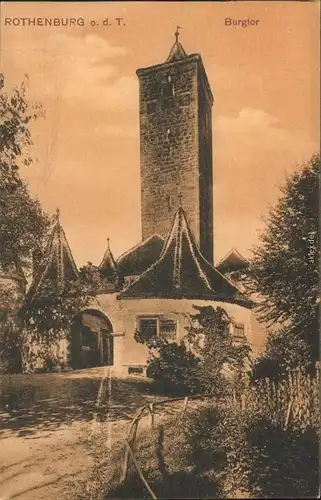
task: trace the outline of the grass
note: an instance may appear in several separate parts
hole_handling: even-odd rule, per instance
[[[223,493],[215,474],[212,470],[206,473],[200,474],[190,462],[190,450],[186,442],[184,431],[180,417],[181,406],[176,406],[176,411],[166,412],[166,405],[163,409],[163,417],[155,419],[155,426],[151,429],[142,423],[143,430],[138,434],[135,447],[135,456],[144,475],[157,498],[223,498]],[[104,488],[103,499],[120,498],[150,498],[150,495],[139,479],[133,465],[131,465],[124,486],[119,486],[119,475],[118,471]],[[198,403],[201,408],[205,403]]]

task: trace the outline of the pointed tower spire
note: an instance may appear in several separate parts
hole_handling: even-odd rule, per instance
[[[64,231],[59,220],[60,213],[58,208],[51,219],[52,224],[44,250],[36,273],[27,295],[27,301],[32,301],[35,297],[48,294],[48,290],[62,291],[65,285],[66,280],[74,280],[78,278],[78,271],[74,260]]]
[[[175,42],[172,48],[166,61],[167,62],[172,62],[183,58],[187,56],[187,55],[183,47],[179,41],[179,34],[180,34],[179,30],[182,29],[180,26],[177,26],[175,34]]]
[[[107,248],[104,255],[101,263],[99,267],[100,270],[105,277],[115,277],[118,273],[117,266],[114,258],[110,248],[110,239],[111,238],[107,237]]]

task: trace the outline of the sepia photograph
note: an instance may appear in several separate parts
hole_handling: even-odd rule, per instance
[[[0,500],[210,499],[267,498],[319,498],[320,492],[319,180],[320,168],[320,12],[319,1],[259,1],[247,2],[125,2],[3,2],[1,9],[0,72]]]

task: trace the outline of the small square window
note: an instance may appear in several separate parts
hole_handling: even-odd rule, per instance
[[[158,329],[157,326],[157,319],[151,318],[140,318],[139,323],[139,329],[141,334],[145,339],[157,336]]]
[[[237,323],[234,326],[233,336],[235,340],[239,341],[243,341],[245,336],[244,325],[245,324]]]
[[[165,319],[160,319],[159,330],[160,332],[160,336],[164,337],[167,339],[173,340],[176,339],[177,329],[177,321],[173,320]]]
[[[191,94],[184,94],[180,96],[180,106],[186,106],[190,105],[190,100],[191,102],[190,95]]]
[[[173,83],[169,82],[163,86],[163,96],[166,97],[173,97],[174,95],[174,87]]]
[[[164,110],[169,109],[174,107],[174,101],[173,97],[169,97],[164,99],[163,98],[162,105],[162,110]]]
[[[155,101],[151,101],[147,103],[147,113],[150,114],[155,113],[157,110],[157,102]]]

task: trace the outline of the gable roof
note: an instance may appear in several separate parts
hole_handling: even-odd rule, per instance
[[[43,255],[42,260],[39,265],[37,273],[34,277],[26,297],[26,301],[30,302],[36,297],[42,294],[44,284],[49,282],[55,288],[62,286],[65,280],[72,280],[78,278],[78,270],[74,260],[64,231],[59,220],[59,213],[58,209],[56,215],[53,217],[48,239]]]
[[[243,270],[249,267],[249,261],[242,256],[234,247],[228,253],[218,264],[217,267],[218,270],[223,273],[236,271]]]
[[[109,241],[109,237],[107,240],[107,248],[103,257],[101,264],[99,265],[99,269],[104,276],[107,277],[114,277],[117,273],[117,266],[110,248]]]
[[[233,302],[249,307],[250,303],[238,288],[211,265],[202,255],[197,245],[188,223],[186,214],[180,206],[175,215],[173,223],[159,259],[135,281],[131,284],[118,295],[118,299],[133,298],[145,298],[202,299]]]
[[[141,274],[147,270],[150,266],[156,262],[160,256],[164,243],[164,239],[158,235],[152,235],[124,253],[118,258],[116,264],[119,271],[123,276],[136,276]]]

